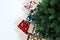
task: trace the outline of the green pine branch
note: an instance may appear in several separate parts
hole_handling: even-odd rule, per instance
[[[34,24],[38,24],[36,26],[36,32],[40,34],[42,37],[46,38],[46,40],[60,40],[60,0],[42,0],[42,3],[39,3],[35,9],[35,13],[33,17],[34,19]]]

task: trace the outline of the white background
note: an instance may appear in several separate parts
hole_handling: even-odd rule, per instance
[[[24,4],[25,0],[0,0],[0,40],[21,40],[20,36],[18,34],[15,30],[16,27],[15,22],[19,17],[23,17],[24,13],[22,9],[23,5],[23,2]]]

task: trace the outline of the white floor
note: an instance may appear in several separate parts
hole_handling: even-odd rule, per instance
[[[16,27],[15,22],[19,17],[23,17],[24,13],[22,9],[23,5],[23,2],[24,4],[25,0],[0,0],[0,40],[21,40],[20,36],[18,34],[15,30]]]

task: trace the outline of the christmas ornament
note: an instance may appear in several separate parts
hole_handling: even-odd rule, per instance
[[[32,7],[33,9],[33,5],[37,4],[36,3],[35,1],[31,1],[25,6],[24,6],[29,12],[29,10],[33,10]]]
[[[30,25],[30,23],[24,20],[17,26],[25,33],[28,34],[28,30]]]
[[[34,21],[33,17],[32,17],[34,14],[32,9],[31,11],[28,15],[26,19],[27,21],[32,22]]]
[[[27,40],[42,40],[40,36],[38,35],[36,35],[29,33],[28,38]]]
[[[24,4],[24,5],[23,9],[25,13],[29,13],[32,9],[33,11],[37,5],[39,1],[37,0],[27,0]]]

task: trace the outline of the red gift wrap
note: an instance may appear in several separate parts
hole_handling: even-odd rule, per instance
[[[28,34],[28,31],[30,24],[28,21],[23,20],[18,26],[25,34]]]

